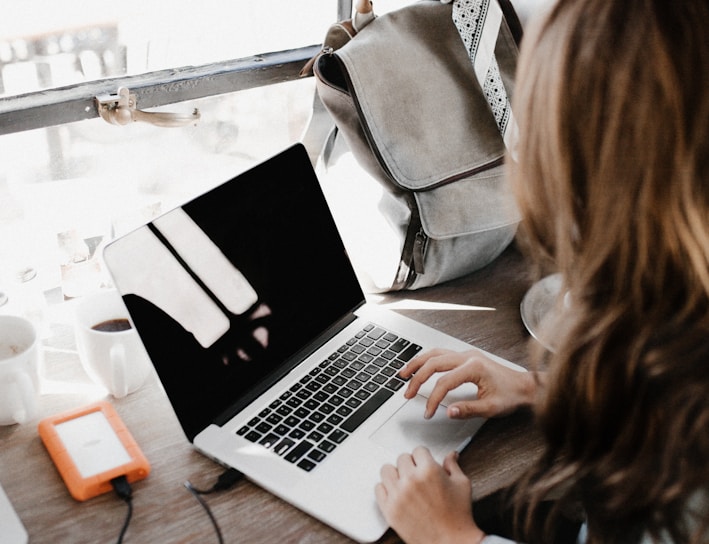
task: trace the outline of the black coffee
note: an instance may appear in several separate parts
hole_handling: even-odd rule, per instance
[[[92,327],[93,330],[104,332],[118,332],[127,330],[131,328],[131,326],[128,320],[124,318],[120,318],[118,319],[113,319],[102,322],[97,324]]]

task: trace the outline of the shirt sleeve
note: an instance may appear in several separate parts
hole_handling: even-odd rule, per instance
[[[514,541],[494,535],[487,535],[481,542],[481,544],[521,544]],[[577,544],[585,544],[586,540],[586,525],[582,524],[579,534],[577,538]],[[644,540],[642,544],[646,544]]]
[[[487,535],[481,542],[481,544],[515,544],[515,542],[511,540],[494,535]]]

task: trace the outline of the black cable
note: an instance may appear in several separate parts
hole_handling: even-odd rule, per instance
[[[128,508],[127,514],[122,528],[117,541],[117,544],[121,544],[130,523],[132,516],[133,509],[132,500],[132,490],[126,476],[124,475],[111,480],[111,483],[117,495],[127,504]]]
[[[184,486],[196,499],[208,515],[214,527],[218,540],[219,544],[223,544],[223,538],[219,524],[205,500],[201,496],[228,489],[243,478],[243,474],[236,469],[230,468],[222,473],[212,487],[205,490],[196,488],[188,481],[184,482]]]

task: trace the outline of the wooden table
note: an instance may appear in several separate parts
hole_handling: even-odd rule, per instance
[[[209,487],[223,469],[195,451],[186,439],[156,378],[123,400],[110,399],[151,463],[153,471],[146,480],[134,484],[134,513],[125,541],[139,543],[218,542],[208,516],[182,484],[188,479],[197,487]],[[115,542],[126,515],[126,506],[112,492],[80,504],[71,498],[37,435],[36,421],[20,425],[0,427],[0,481],[34,543]],[[513,246],[491,265],[469,276],[430,289],[386,295],[380,301],[404,308],[423,303],[424,309],[398,309],[401,313],[524,366],[529,338],[520,319],[519,304],[529,284],[524,260]],[[227,543],[348,542],[347,538],[249,482],[242,481],[228,491],[206,496]],[[488,421],[461,456],[462,467],[473,478],[475,498],[481,498],[513,482],[540,451],[541,441],[531,427],[530,414],[522,413],[503,419]],[[81,368],[75,349],[68,315],[72,303],[62,303],[50,307],[53,335],[45,341],[44,360],[46,382],[40,404],[41,418],[104,398],[104,392],[93,386]],[[463,310],[436,309],[434,302],[472,306]],[[397,536],[390,530],[381,542],[398,542]]]

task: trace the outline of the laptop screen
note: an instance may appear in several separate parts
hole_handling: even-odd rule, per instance
[[[103,255],[187,437],[191,439],[230,407],[253,395],[266,377],[284,371],[291,358],[365,300],[303,145],[297,144],[276,156],[108,245]]]

